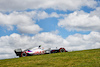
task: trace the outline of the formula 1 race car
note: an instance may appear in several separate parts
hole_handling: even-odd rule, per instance
[[[16,56],[22,57],[35,55],[48,54],[52,53],[65,52],[69,52],[64,49],[66,48],[58,48],[60,49],[54,48],[49,48],[47,49],[41,48],[41,46],[38,47],[30,48],[23,51],[21,50],[23,49],[15,49],[14,51],[16,54]]]

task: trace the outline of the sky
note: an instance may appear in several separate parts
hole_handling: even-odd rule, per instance
[[[14,49],[19,49],[17,48],[26,49],[32,47],[36,47],[40,45],[45,48],[49,48],[58,47],[58,48],[63,47],[67,50],[70,51],[80,50],[93,49],[100,48],[100,0],[0,0],[0,59],[15,58],[16,56],[14,52]]]

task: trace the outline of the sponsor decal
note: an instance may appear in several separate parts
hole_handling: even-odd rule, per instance
[[[34,54],[44,54],[44,51],[35,51]]]
[[[33,52],[29,50],[28,50],[27,52]]]

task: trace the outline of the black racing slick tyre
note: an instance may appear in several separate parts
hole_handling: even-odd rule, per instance
[[[22,52],[21,55],[21,57],[26,57],[27,55],[27,53],[26,52]]]
[[[60,47],[59,52],[66,52],[65,48],[61,48]]]

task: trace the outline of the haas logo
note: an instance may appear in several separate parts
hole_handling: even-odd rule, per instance
[[[44,54],[45,51],[35,51],[34,54]]]

